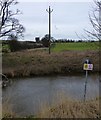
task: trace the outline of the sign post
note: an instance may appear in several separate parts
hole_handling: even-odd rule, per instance
[[[83,68],[86,72],[86,79],[85,83],[84,96],[84,102],[86,100],[86,96],[87,86],[87,82],[88,74],[88,70],[93,70],[93,64],[91,64],[90,60],[87,59],[84,64]]]

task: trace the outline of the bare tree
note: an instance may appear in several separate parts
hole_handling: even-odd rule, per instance
[[[96,1],[98,0],[94,1],[94,2],[96,6],[95,10],[94,8],[91,15],[90,13],[89,16],[90,22],[93,28],[93,30],[91,31],[85,30],[87,33],[89,37],[94,38],[97,40],[101,41],[101,1]]]
[[[22,36],[24,31],[25,31],[25,30],[23,26],[23,25],[20,24],[18,19],[15,18],[15,16],[20,14],[20,10],[17,9],[16,12],[14,12],[9,8],[12,6],[17,4],[19,3],[15,0],[0,0],[0,37],[9,36],[13,34],[18,37],[18,36]]]

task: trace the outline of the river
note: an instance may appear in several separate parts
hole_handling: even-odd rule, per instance
[[[62,96],[64,95],[68,97],[69,98],[77,100],[83,100],[84,98],[84,93],[85,79],[85,75],[80,75],[82,76],[77,75],[75,76],[52,76],[42,77],[26,78],[18,79],[18,78],[11,80],[13,81],[11,85],[6,88],[2,90],[3,102],[4,102],[8,100],[9,102],[12,106],[13,111],[18,115],[21,116],[27,116],[36,114],[41,108],[43,104],[46,104],[51,105],[55,100],[55,102],[59,102]],[[86,99],[92,99],[99,96],[99,77],[96,73],[96,75],[88,75],[87,92]]]

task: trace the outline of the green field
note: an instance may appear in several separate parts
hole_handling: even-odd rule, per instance
[[[76,50],[80,51],[89,50],[95,50],[99,49],[99,43],[97,42],[74,42],[72,43],[55,43],[55,45],[53,45],[51,50],[54,52],[57,52],[69,50]]]

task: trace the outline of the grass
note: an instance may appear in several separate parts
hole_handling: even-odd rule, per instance
[[[72,43],[57,43],[51,47],[51,53],[49,56],[48,52],[48,48],[42,48],[25,50],[17,52],[13,52],[3,53],[2,58],[2,68],[3,74],[5,74],[9,77],[25,77],[37,75],[43,75],[60,74],[64,74],[68,75],[71,73],[77,72],[78,73],[83,72],[83,71],[82,67],[84,62],[87,58],[91,60],[94,65],[94,69],[93,72],[99,72],[99,55],[98,44],[100,43],[94,42],[87,42],[89,43],[83,42],[74,42]],[[8,48],[7,46],[4,47]]]
[[[2,117],[5,118],[11,118],[16,117],[16,113],[13,111],[13,107],[10,103],[10,99],[9,98],[7,99],[6,100],[2,102]]]
[[[57,43],[52,49],[52,53],[49,55],[47,50],[40,49],[36,50],[27,50],[18,52],[10,53],[3,53],[3,70],[2,68],[3,73],[7,75],[7,77],[22,77],[38,75],[43,75],[60,74],[62,73],[68,75],[73,72],[83,72],[83,68],[82,70],[84,60],[87,58],[89,58],[92,62],[94,65],[94,70],[92,71],[98,72],[99,70],[99,51],[98,53],[96,44],[92,43],[69,43],[63,44],[65,43]],[[53,104],[50,106],[44,105],[41,107],[41,111],[34,117],[41,118],[95,118],[99,117],[99,99],[90,100],[85,102],[85,103],[82,101],[76,101],[63,97],[57,99],[61,101],[57,103],[56,101],[53,101]],[[13,105],[10,105],[8,101],[5,101],[3,104],[3,117],[16,117],[16,113],[12,110]]]
[[[101,98],[97,97],[89,100],[84,101],[82,100],[77,100],[73,99],[66,95],[64,95],[66,94],[62,91],[58,93],[53,100],[51,104],[52,105],[47,104],[43,104],[43,106],[41,106],[40,112],[35,116],[38,118],[99,118],[100,114],[99,104],[101,99]]]
[[[29,116],[25,116],[25,118],[99,118],[100,113],[99,106],[100,99],[99,98],[95,98],[91,100],[88,100],[84,102],[85,101],[74,100],[70,98],[65,96],[65,94],[61,93],[59,93],[59,94],[54,97],[56,98],[52,101],[51,105],[50,105],[46,103],[42,103],[41,107],[40,105],[39,108],[40,106],[40,110],[35,116],[34,114],[30,116],[29,114]],[[13,107],[10,103],[9,99],[5,100],[7,101],[3,101],[3,118],[19,118],[21,117],[22,119],[22,116],[20,116],[14,111]]]
[[[2,72],[8,76],[6,77],[24,77],[28,76],[43,75],[60,74],[64,74],[68,75],[75,72],[79,73],[83,72],[82,66],[83,68],[83,62],[84,62],[86,58],[90,59],[94,65],[94,69],[93,72],[98,72],[99,70],[99,52],[97,51],[92,50],[86,51],[66,51],[58,53],[59,52],[52,52],[49,56],[48,51],[44,50],[35,50],[31,49],[33,50],[28,50],[17,52],[8,53],[4,53],[2,56]]]
[[[39,112],[41,113],[36,116],[39,118],[99,118],[99,101],[98,99],[86,101],[87,102],[80,101],[76,101],[65,99],[65,100],[60,103],[61,104],[54,105],[50,107],[45,107],[45,109],[43,108],[41,112]]]
[[[69,50],[76,50],[80,51],[91,50],[97,50],[99,47],[99,43],[97,42],[75,42],[71,43],[57,43],[52,47],[52,51],[55,52],[57,52]]]

